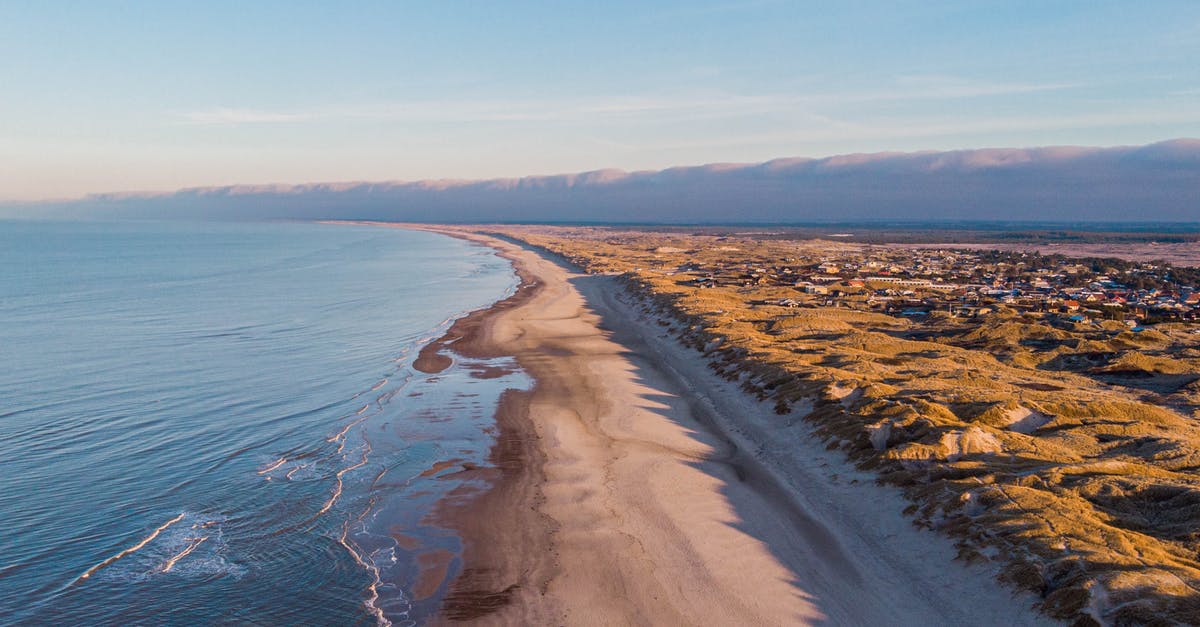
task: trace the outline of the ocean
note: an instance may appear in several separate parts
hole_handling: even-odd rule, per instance
[[[0,617],[2,624],[180,624],[342,625],[413,624],[433,614],[460,564],[461,539],[437,520],[435,505],[454,490],[477,488],[452,471],[487,461],[496,404],[504,390],[530,385],[512,363],[462,363],[431,376],[410,367],[420,346],[442,334],[454,318],[505,298],[518,283],[510,265],[485,248],[433,233],[375,227],[294,223],[66,222],[0,221]],[[481,366],[495,366],[489,379],[476,375]]]

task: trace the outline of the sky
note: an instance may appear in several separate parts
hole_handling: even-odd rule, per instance
[[[616,168],[634,170],[717,162],[753,162],[788,156],[818,157],[845,153],[1052,145],[1130,145],[1200,135],[1200,1],[959,0],[803,2],[783,0],[414,2],[198,2],[35,1],[0,0],[0,200],[60,199],[100,192],[237,184],[370,180],[478,179]]]

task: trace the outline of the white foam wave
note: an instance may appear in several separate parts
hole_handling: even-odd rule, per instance
[[[92,567],[79,576],[73,583],[90,578],[94,574],[100,570],[121,559],[140,550],[155,539],[164,531],[184,518],[185,514],[181,512],[179,515],[156,528],[153,532],[134,545],[106,559]]]

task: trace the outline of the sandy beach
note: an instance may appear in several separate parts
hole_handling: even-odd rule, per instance
[[[419,367],[437,371],[456,353],[475,356],[512,355],[536,382],[532,390],[508,392],[497,414],[497,446],[492,450],[489,489],[466,491],[442,505],[437,517],[464,535],[463,568],[443,606],[442,621],[498,624],[630,625],[635,624],[923,624],[1028,625],[1049,623],[1031,609],[1034,599],[999,587],[993,569],[956,562],[950,540],[914,527],[901,513],[906,504],[896,491],[880,486],[814,437],[799,410],[782,417],[709,371],[697,354],[679,346],[620,286],[615,277],[579,274],[550,256],[465,229],[433,229],[491,246],[515,264],[523,283],[511,299],[462,320],[424,355]]]

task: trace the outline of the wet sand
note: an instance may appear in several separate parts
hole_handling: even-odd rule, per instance
[[[476,474],[478,481],[461,486],[439,503],[431,517],[435,524],[456,530],[463,540],[462,567],[443,601],[439,624],[478,620],[519,624],[553,623],[560,614],[545,603],[544,590],[555,571],[551,540],[554,523],[541,512],[544,456],[530,418],[529,403],[535,391],[509,390],[502,395],[496,414],[496,443],[488,454],[488,469],[463,469]],[[496,339],[496,330],[515,317],[520,318],[541,290],[540,280],[517,265],[520,282],[515,294],[488,309],[474,312],[454,323],[444,336],[427,345],[413,365],[425,373],[437,373],[452,365],[452,354],[476,358],[516,357],[523,367],[523,359],[511,346]],[[486,379],[495,375],[491,372],[472,373]]]
[[[946,539],[916,529],[902,516],[903,500],[828,451],[818,440],[789,431],[785,459],[770,454],[772,433],[758,428],[780,417],[711,374],[696,356],[660,337],[652,321],[640,319],[612,277],[577,275],[551,259],[511,243],[463,230],[434,229],[491,246],[513,262],[523,281],[514,297],[457,322],[421,365],[433,371],[448,364],[453,352],[474,357],[513,356],[535,382],[533,390],[505,392],[497,413],[497,442],[488,459],[494,470],[443,500],[435,515],[439,523],[457,529],[465,542],[460,571],[444,601],[440,622],[594,625],[671,624],[1038,624],[1046,621],[1029,611],[1030,598],[1013,596],[993,582],[994,571],[953,562],[954,549]]]

